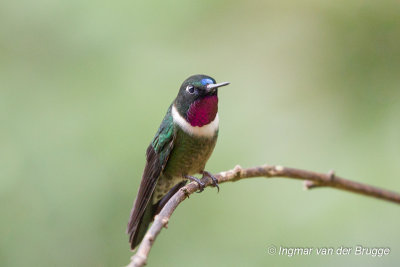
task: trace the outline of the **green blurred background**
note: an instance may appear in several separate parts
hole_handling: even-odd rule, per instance
[[[145,151],[182,81],[192,74],[205,73],[220,81],[230,81],[231,85],[220,90],[220,139],[208,166],[210,172],[226,170],[237,164],[247,167],[267,163],[328,172],[331,168],[344,177],[400,192],[400,1],[156,1],[6,1],[0,2],[0,258],[0,266],[124,266],[131,255],[125,229],[131,207],[137,191],[145,161]],[[148,266],[395,266],[400,262],[400,206],[386,202],[330,189],[303,191],[301,182],[284,179],[267,180],[260,178],[222,185],[220,194],[210,188],[184,202],[172,216],[168,230],[163,230],[151,252]],[[366,256],[271,256],[266,252],[270,244],[292,247],[382,246],[391,248],[391,254],[383,258]]]

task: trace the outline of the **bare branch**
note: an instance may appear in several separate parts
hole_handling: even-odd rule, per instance
[[[348,180],[335,175],[332,170],[327,174],[304,170],[280,166],[266,165],[244,169],[237,165],[234,169],[220,173],[214,176],[218,179],[218,183],[231,182],[237,181],[243,179],[257,177],[265,177],[269,178],[276,177],[283,177],[304,180],[304,185],[306,189],[310,189],[320,187],[330,187],[381,199],[400,204],[400,194],[394,192],[368,185]],[[166,204],[158,215],[156,215],[153,223],[147,232],[136,253],[131,257],[131,261],[128,267],[139,267],[145,265],[151,248],[156,238],[164,226],[166,228],[170,217],[178,205],[191,194],[197,191],[199,188],[197,183],[191,182],[179,190]],[[212,185],[212,180],[205,176],[202,180],[206,187]]]

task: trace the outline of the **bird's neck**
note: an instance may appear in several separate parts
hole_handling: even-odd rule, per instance
[[[217,115],[218,111],[218,99],[217,95],[211,95],[213,96],[208,96],[198,100],[192,103],[189,108],[186,114],[186,120],[191,126],[196,127],[202,127],[209,124],[214,121]]]

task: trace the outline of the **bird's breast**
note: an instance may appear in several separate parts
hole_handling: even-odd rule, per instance
[[[213,138],[205,137],[197,137],[189,134],[184,131],[177,125],[178,128],[174,142],[174,147],[163,172],[157,184],[153,200],[154,204],[176,184],[184,180],[184,175],[192,175],[203,171],[208,160],[212,153],[217,141],[218,131],[216,131]]]

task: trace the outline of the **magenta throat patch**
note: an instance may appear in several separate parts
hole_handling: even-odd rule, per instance
[[[218,97],[215,95],[211,96],[208,96],[196,101],[191,104],[187,113],[187,120],[191,125],[192,126],[197,126],[201,127],[208,124],[214,120],[218,111]]]

